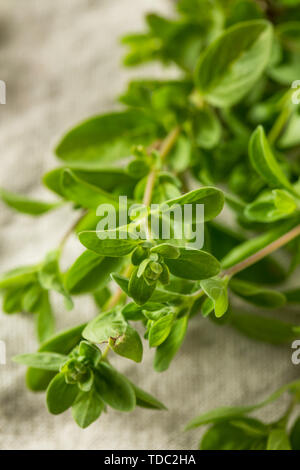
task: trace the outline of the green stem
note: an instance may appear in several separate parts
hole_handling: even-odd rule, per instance
[[[268,137],[269,142],[273,145],[274,145],[286,124],[291,115],[293,109],[292,108],[290,100],[291,100],[291,91],[289,90],[283,98],[283,108],[270,131]]]
[[[64,247],[68,239],[72,234],[76,228],[79,223],[83,218],[86,215],[87,211],[85,210],[83,210],[80,215],[66,232],[63,237],[59,245],[59,249],[62,250]]]

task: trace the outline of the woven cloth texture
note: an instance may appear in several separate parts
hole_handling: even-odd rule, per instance
[[[167,0],[57,0],[2,0],[0,6],[0,78],[7,82],[7,105],[0,105],[1,121],[0,146],[0,186],[34,197],[54,199],[39,183],[43,173],[58,165],[53,153],[54,146],[66,130],[89,116],[118,108],[115,98],[123,89],[130,77],[142,76],[159,77],[167,73],[156,64],[131,71],[120,67],[122,52],[118,39],[123,33],[142,30],[144,13],[149,11],[168,12],[172,4]],[[278,387],[299,375],[299,369],[291,363],[291,350],[289,346],[279,348],[257,343],[241,336],[227,326],[220,327],[197,316],[190,323],[186,340],[180,352],[167,372],[159,374],[152,369],[153,353],[146,345],[143,363],[137,365],[125,359],[113,357],[113,363],[132,380],[167,404],[169,411],[160,412],[138,409],[127,415],[111,410],[86,430],[81,430],[73,421],[69,411],[59,416],[48,415],[44,394],[34,394],[25,388],[24,368],[10,361],[13,355],[37,350],[33,318],[29,315],[16,315],[6,316],[0,311],[0,338],[7,344],[7,364],[0,366],[0,449],[196,449],[202,431],[183,432],[184,425],[193,417],[216,406],[254,403]],[[63,235],[74,220],[74,214],[68,206],[36,220],[13,212],[0,204],[0,261],[1,272],[19,265],[37,262],[50,250],[56,247]],[[92,318],[96,312],[93,302],[87,297],[76,299],[74,311],[66,312],[60,299],[53,296],[58,329],[66,328]],[[69,265],[80,251],[79,243],[73,238],[66,247],[63,262],[64,267]],[[284,399],[278,404],[272,405],[262,412],[266,419],[274,419],[286,404]]]

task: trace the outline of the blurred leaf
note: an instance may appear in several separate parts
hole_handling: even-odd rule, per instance
[[[49,293],[44,291],[36,306],[34,310],[37,315],[37,326],[36,324],[38,338],[41,344],[46,341],[54,334],[55,328],[55,320],[49,300]]]
[[[39,216],[59,207],[60,203],[50,203],[34,200],[18,194],[10,192],[6,190],[0,188],[0,198],[10,207],[14,209],[19,212],[30,215],[35,216]]]
[[[241,100],[249,91],[263,72],[268,63],[271,51],[272,35],[272,27],[270,23],[264,20],[254,20],[235,25],[227,30],[212,43],[206,50],[201,57],[196,72],[196,84],[199,91],[206,101],[215,106],[222,107],[230,106]]]
[[[229,285],[231,290],[237,295],[241,297],[246,301],[265,308],[277,308],[281,307],[286,303],[286,299],[284,294],[280,292],[266,288],[241,280],[235,278],[231,280]]]
[[[79,256],[71,267],[70,267],[65,276],[65,285],[67,290],[73,295],[96,291],[102,289],[108,281],[110,277],[110,273],[121,268],[123,261],[117,258],[110,258],[101,256],[91,251],[87,250]]]
[[[290,442],[285,430],[283,429],[275,429],[270,432],[267,444],[267,450],[291,450]]]
[[[291,428],[290,438],[291,446],[293,450],[300,450],[300,418],[298,417],[294,423],[292,429]]]
[[[70,165],[80,166],[82,168],[95,168],[104,163],[116,161],[129,156],[131,152],[131,147],[135,145],[148,145],[159,136],[159,129],[154,121],[141,111],[135,110],[128,110],[128,111],[112,113],[92,118],[84,122],[67,133],[57,147],[56,153],[59,158]]]
[[[247,218],[251,220],[265,223],[266,222],[271,222],[288,217],[292,214],[297,210],[297,203],[293,197],[287,191],[278,189],[261,195],[255,201],[250,204],[246,206],[244,213]]]
[[[221,138],[222,128],[220,123],[215,113],[209,108],[205,109],[205,108],[198,111],[193,117],[193,137],[196,145],[201,148],[207,149],[211,149],[218,145]]]
[[[120,311],[116,309],[112,309],[99,315],[90,322],[88,324],[84,330],[82,336],[89,341],[93,343],[98,344],[105,342],[108,342],[111,337],[116,340],[124,334],[126,330],[128,325]]]
[[[157,347],[165,341],[170,333],[174,322],[174,315],[172,314],[167,314],[161,318],[154,322],[154,323],[151,327],[149,333],[149,346],[152,347]]]
[[[13,357],[13,360],[18,363],[31,367],[45,370],[54,371],[59,371],[61,365],[65,363],[68,358],[68,356],[56,353],[44,352],[38,352],[31,354],[24,354]]]
[[[284,188],[299,197],[290,183],[274,156],[262,126],[259,126],[252,135],[249,145],[249,154],[252,165],[259,175],[270,185],[274,187],[278,186]]]
[[[264,317],[259,315],[243,313],[239,314],[233,311],[230,318],[230,324],[241,333],[255,340],[277,345],[283,344],[287,344],[299,337],[299,327],[273,318]]]
[[[128,294],[137,304],[142,305],[148,301],[152,295],[156,287],[156,283],[151,284],[147,283],[143,275],[139,276],[139,269],[140,268],[136,267],[131,275],[128,286]]]

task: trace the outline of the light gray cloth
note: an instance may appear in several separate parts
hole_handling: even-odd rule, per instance
[[[142,29],[143,13],[150,10],[167,11],[170,7],[170,1],[162,0],[2,0],[0,7],[0,79],[7,81],[7,105],[0,105],[1,121],[0,148],[0,185],[34,197],[55,198],[39,185],[42,174],[57,165],[52,149],[60,137],[67,129],[86,117],[116,108],[114,97],[121,93],[127,80],[131,77],[164,74],[158,66],[148,66],[141,70],[125,70],[119,66],[122,52],[117,38],[124,33]],[[34,394],[25,388],[23,367],[11,362],[11,357],[16,354],[35,351],[37,344],[34,335],[34,322],[30,315],[5,315],[0,313],[0,339],[7,343],[7,366],[0,366],[0,448],[6,449],[195,449],[202,431],[184,433],[183,429],[188,420],[215,406],[253,403],[281,385],[299,375],[299,368],[291,364],[291,347],[277,348],[247,340],[228,327],[219,327],[197,316],[190,324],[186,340],[180,352],[167,372],[158,375],[152,368],[153,353],[146,344],[143,363],[138,365],[121,358],[112,357],[114,364],[140,386],[152,393],[168,405],[169,412],[158,412],[139,409],[129,414],[122,414],[111,410],[87,430],[78,429],[69,412],[59,416],[50,416],[46,410],[44,394]],[[74,213],[67,207],[37,220],[13,213],[1,204],[0,209],[0,272],[16,266],[39,261],[47,252],[55,247],[74,219]],[[60,298],[54,297],[58,328],[68,327],[93,317],[97,311],[89,298],[76,299],[75,310],[66,313]],[[67,245],[64,260],[65,268],[80,250],[79,243],[74,239]],[[285,406],[282,402],[267,409],[266,418],[272,419]]]

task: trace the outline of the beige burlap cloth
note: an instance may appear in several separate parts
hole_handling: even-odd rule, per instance
[[[2,0],[0,6],[0,78],[7,82],[7,105],[0,105],[1,121],[0,146],[0,186],[36,197],[48,196],[40,184],[40,176],[57,164],[51,149],[65,130],[84,118],[115,108],[114,97],[120,93],[129,78],[138,75],[160,76],[162,72],[156,65],[140,70],[125,70],[120,67],[121,49],[117,39],[123,33],[141,28],[143,13],[150,10],[167,11],[170,6],[168,0],[29,0]],[[137,365],[125,359],[114,359],[114,363],[135,382],[154,394],[169,406],[169,412],[155,412],[139,409],[128,415],[110,411],[84,432],[77,427],[68,412],[57,417],[49,415],[46,409],[44,395],[33,394],[25,388],[23,367],[11,362],[11,357],[15,354],[34,351],[36,347],[33,319],[29,316],[16,315],[6,316],[0,312],[0,339],[7,343],[7,364],[0,367],[0,449],[183,449],[196,448],[201,431],[184,433],[183,428],[187,421],[196,415],[220,404],[232,405],[259,400],[275,388],[299,375],[299,369],[291,364],[289,347],[277,348],[257,343],[242,337],[228,327],[219,327],[198,317],[191,322],[185,343],[170,369],[161,375],[152,370],[153,353],[146,347],[143,364]],[[74,214],[66,208],[37,220],[13,213],[0,204],[0,272],[18,265],[39,261],[45,253],[55,247],[74,218]],[[66,312],[59,299],[54,298],[58,328],[68,327],[92,317],[95,313],[93,302],[87,298],[77,299],[74,311]],[[65,256],[66,265],[73,260],[79,243],[74,239],[68,245]],[[269,407],[265,412],[268,419],[278,414],[284,404]]]

